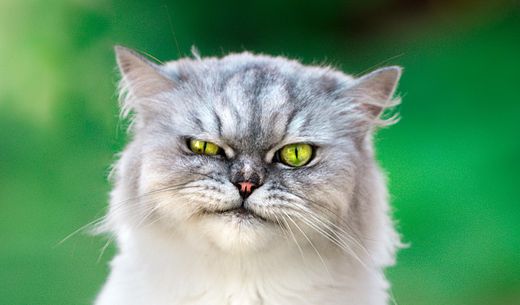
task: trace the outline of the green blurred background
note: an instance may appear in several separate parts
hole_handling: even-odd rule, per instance
[[[435,1],[391,0],[350,1],[175,1],[0,0],[0,305],[29,305],[90,304],[107,274],[107,263],[114,252],[113,244],[101,255],[106,239],[79,233],[59,244],[62,239],[104,213],[110,187],[107,181],[109,166],[125,141],[124,123],[119,122],[115,91],[117,76],[112,48],[113,44],[125,44],[166,61],[188,55],[191,46],[196,44],[202,55],[221,55],[233,51],[249,50],[298,58],[307,63],[326,62],[357,75],[383,65],[398,64],[406,67],[399,91],[403,98],[401,123],[379,133],[377,143],[380,161],[389,172],[393,206],[404,238],[412,246],[400,252],[397,266],[388,270],[397,304],[406,305],[520,304],[520,123],[520,6],[518,1]]]

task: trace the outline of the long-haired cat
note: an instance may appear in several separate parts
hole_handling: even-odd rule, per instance
[[[393,95],[402,70],[398,67],[382,68],[359,78],[354,78],[329,67],[306,66],[292,60],[248,53],[233,54],[220,58],[187,58],[161,64],[154,63],[126,48],[116,47],[117,60],[121,74],[121,106],[123,116],[131,116],[130,140],[114,169],[114,187],[104,228],[117,239],[118,253],[111,263],[111,273],[96,301],[96,305],[128,305],[205,304],[248,305],[321,304],[381,305],[389,303],[388,285],[383,273],[383,268],[394,263],[394,255],[400,241],[390,217],[385,180],[374,158],[372,138],[376,128],[394,121],[381,119],[382,111],[399,103]]]

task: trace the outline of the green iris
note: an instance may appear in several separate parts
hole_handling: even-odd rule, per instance
[[[197,154],[207,155],[212,156],[216,155],[220,153],[221,149],[220,147],[213,143],[201,140],[197,140],[191,139],[189,142],[189,146],[192,151]]]
[[[283,147],[279,150],[279,155],[280,161],[287,165],[294,167],[299,167],[307,164],[311,160],[313,153],[313,148],[311,145],[304,143],[296,143],[294,144],[290,144]]]

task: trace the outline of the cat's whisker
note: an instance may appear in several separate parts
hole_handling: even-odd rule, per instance
[[[101,247],[100,253],[96,261],[96,263],[99,263],[101,260],[103,255],[108,247],[112,242],[114,239],[113,237],[109,237],[107,241],[102,248]]]
[[[345,225],[348,226],[348,224],[342,220],[337,211],[332,210],[331,208],[321,203],[293,192],[290,194],[295,197],[296,197],[298,202],[309,203],[311,203],[313,207],[321,208],[323,212],[328,213],[331,217]]]
[[[365,240],[375,242],[377,242],[377,240],[359,236],[356,234],[356,230],[351,227],[349,223],[340,217],[339,217],[337,212],[330,209],[330,208],[323,204],[309,198],[293,193],[291,194],[299,198],[305,202],[308,202],[312,204],[312,206],[321,209],[325,213],[327,213],[339,223],[347,228],[351,233],[348,232],[343,228],[339,226],[331,221],[327,219],[327,223],[328,222],[336,228],[341,231],[348,235],[353,234],[354,241],[360,243],[360,241]],[[363,247],[361,244],[359,246]]]
[[[300,213],[302,212],[296,212],[296,213],[300,218],[298,219],[300,219],[323,236],[346,252],[351,252],[351,249],[350,249],[348,244],[346,243],[327,227],[323,228],[319,226],[320,225],[314,223],[305,217],[307,215]]]
[[[310,227],[315,230],[347,254],[349,254],[364,267],[368,269],[368,267],[362,259],[358,256],[356,252],[351,249],[351,247],[336,234],[332,231],[329,230],[325,231],[317,225],[306,219],[305,219],[302,214],[302,219],[304,223],[305,223]],[[329,231],[335,235],[333,235],[326,232]]]
[[[397,300],[396,300],[392,290],[392,288],[391,286],[388,290],[388,295],[393,305],[398,305]]]
[[[341,238],[337,233],[324,223],[318,219],[314,218],[318,223],[317,225],[305,217],[306,215],[313,217],[314,215],[305,209],[301,209],[300,212],[296,212],[300,216],[299,220],[300,219],[310,227],[319,233],[324,237],[337,246],[345,252],[349,254],[354,258],[361,264],[366,268],[368,268],[365,263],[350,246],[350,245]],[[323,228],[319,225],[320,224],[325,227]]]
[[[112,203],[110,209],[110,213],[113,214],[128,212],[129,213],[134,213],[132,206],[129,205],[129,203],[134,202],[139,202],[141,206],[147,205],[153,202],[153,198],[149,198],[149,197],[165,192],[177,190],[188,187],[187,184],[193,182],[191,181],[189,182],[180,184],[166,187],[150,191],[140,195],[123,200]]]
[[[329,269],[326,264],[325,261],[320,253],[311,240],[292,218],[288,214],[284,212],[287,216],[288,218],[302,234],[307,241],[314,250],[319,258],[328,275],[332,278],[332,274],[331,274]]]
[[[313,214],[313,217],[315,217],[319,220],[330,226],[335,230],[336,234],[340,235],[347,239],[361,250],[371,261],[373,263],[372,259],[371,254],[363,243],[358,240],[355,236],[351,236],[351,233],[350,233],[328,219],[324,217],[320,217],[319,215]]]
[[[287,241],[289,241],[289,237],[287,232],[284,227],[284,226],[280,221],[278,217],[275,213],[270,214],[275,218],[276,223],[278,224],[278,228],[282,231],[284,236]]]
[[[310,216],[314,218],[318,221],[323,223],[323,224],[327,226],[331,226],[333,230],[330,230],[336,234],[342,233],[340,234],[344,236],[343,237],[348,239],[349,241],[353,243],[358,247],[369,257],[370,257],[370,253],[369,252],[366,248],[358,239],[353,236],[351,236],[349,232],[345,230],[330,220],[318,214],[311,211],[311,210],[299,205],[296,206],[300,208],[307,212]]]
[[[341,239],[346,238],[350,243],[347,244],[352,243],[363,252],[368,260],[370,261],[371,265],[375,265],[373,260],[372,255],[359,239],[355,237],[354,230],[351,229],[353,236],[347,231],[333,222],[329,219],[311,211],[309,211],[309,215],[314,218],[328,228],[330,225],[329,231],[333,232],[337,236]],[[368,238],[364,240],[369,240]]]
[[[292,238],[295,243],[302,258],[303,263],[305,263],[306,262],[303,250],[297,240],[289,224],[286,219],[282,214],[281,217],[283,221],[288,229]],[[287,215],[287,217],[289,216],[285,213],[283,214]]]
[[[176,190],[183,187],[185,188],[190,187],[187,184],[194,182],[193,180],[188,182],[179,184],[155,190],[130,198],[118,202],[114,202],[110,208],[113,213],[118,213],[125,212],[132,213],[129,208],[127,204],[128,202],[142,200],[143,198],[158,194],[158,193]],[[56,244],[56,246],[60,245],[81,232],[88,231],[94,234],[98,234],[104,231],[101,227],[106,223],[107,219],[107,215],[105,215],[93,220],[77,229],[65,237]]]
[[[164,214],[162,215],[161,215],[156,218],[152,221],[143,225],[143,227],[149,227],[157,223],[162,220],[167,218],[169,215]]]
[[[84,231],[95,226],[104,221],[104,220],[106,216],[102,216],[82,226],[65,237],[57,243],[56,244],[55,246],[58,246],[62,244],[79,233]]]
[[[173,185],[166,186],[166,187],[153,190],[134,197],[128,198],[118,202],[114,202],[113,204],[117,206],[119,205],[123,205],[130,202],[135,200],[136,201],[149,196],[155,195],[159,193],[170,191],[179,190],[181,189],[191,187],[187,185],[189,184],[197,181],[190,180],[190,181]]]
[[[148,218],[160,208],[161,208],[161,204],[159,201],[159,203],[150,209],[141,219],[136,225],[136,228],[138,228],[142,226],[144,222],[148,220]]]
[[[349,240],[353,240],[349,236],[345,234],[341,234],[338,232],[329,227],[325,224],[322,222],[323,226],[327,227],[327,231],[332,233],[333,234],[335,239],[340,241],[341,243],[350,255],[354,257],[362,266],[368,269],[368,267],[364,259],[362,259],[349,242],[345,241],[345,238]],[[372,260],[370,254],[366,251],[365,251],[367,255],[366,256],[372,263]],[[319,220],[316,221],[320,222]]]

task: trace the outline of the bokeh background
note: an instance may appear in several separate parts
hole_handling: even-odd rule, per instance
[[[107,178],[110,164],[125,142],[125,122],[119,122],[115,89],[117,78],[112,45],[121,44],[152,54],[160,60],[168,60],[190,55],[190,46],[196,45],[203,56],[246,50],[299,58],[306,63],[329,63],[356,75],[384,65],[399,64],[406,69],[398,92],[403,96],[401,123],[378,133],[378,158],[389,173],[394,213],[405,241],[411,246],[400,252],[397,266],[388,270],[395,300],[401,305],[493,305],[520,304],[520,9],[519,1],[420,0],[311,1],[293,0],[235,1],[39,0],[0,0],[0,305],[29,305],[90,304],[107,275],[107,263],[116,249],[104,239],[79,232],[60,242],[81,227],[104,214],[110,187]]]

